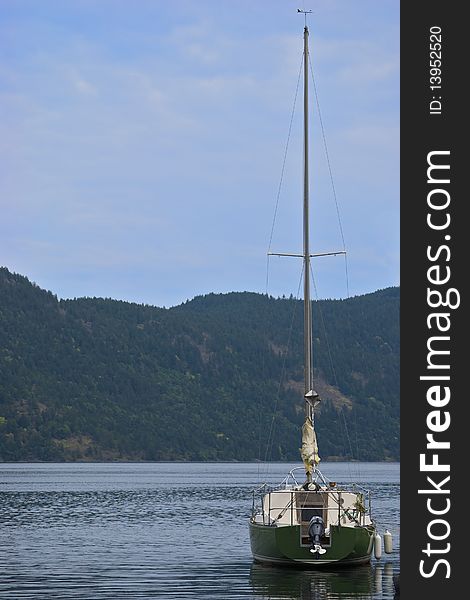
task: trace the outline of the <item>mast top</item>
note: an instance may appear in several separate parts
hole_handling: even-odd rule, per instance
[[[313,11],[311,10],[297,9],[297,12],[303,14],[304,14],[305,22],[305,32],[307,32],[308,34],[307,19],[307,15],[312,13]]]

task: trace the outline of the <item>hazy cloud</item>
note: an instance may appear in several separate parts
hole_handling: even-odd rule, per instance
[[[173,2],[139,2],[139,11],[128,2],[60,2],[27,0],[20,5],[11,2],[0,7],[4,56],[0,105],[5,117],[1,126],[0,156],[2,212],[0,262],[25,274],[62,296],[99,294],[168,305],[203,292],[248,289],[264,291],[267,243],[302,53],[302,23],[284,2]],[[312,57],[333,170],[351,257],[351,278],[357,275],[355,290],[363,292],[398,283],[398,9],[394,1],[348,3],[340,0],[326,3],[312,27]],[[312,194],[315,207],[315,243],[325,248],[341,242],[317,114],[312,108]],[[275,234],[282,250],[298,249],[301,212],[301,123],[295,118]],[[298,268],[278,266],[278,292],[296,292]],[[343,294],[335,264],[332,277],[319,265],[325,296]],[[298,98],[296,116],[300,118],[301,102]]]

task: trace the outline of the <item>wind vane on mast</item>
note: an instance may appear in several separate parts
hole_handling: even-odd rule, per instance
[[[307,26],[307,14],[311,14],[313,11],[311,10],[297,9],[297,12],[300,13],[304,14],[305,22],[305,26]]]

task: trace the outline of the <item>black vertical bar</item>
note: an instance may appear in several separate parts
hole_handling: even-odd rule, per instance
[[[402,304],[401,351],[401,568],[400,576],[401,598],[423,598],[427,600],[465,597],[464,565],[467,556],[459,544],[466,534],[468,509],[463,506],[468,485],[465,467],[458,464],[459,454],[466,460],[468,452],[463,449],[464,438],[469,437],[465,407],[469,395],[464,395],[463,376],[467,361],[465,309],[469,253],[465,243],[470,237],[467,224],[467,207],[470,203],[469,195],[462,187],[466,176],[464,146],[469,129],[464,107],[469,67],[465,58],[468,35],[463,2],[426,1],[401,3],[401,300]],[[443,442],[443,447],[432,447],[436,441]]]

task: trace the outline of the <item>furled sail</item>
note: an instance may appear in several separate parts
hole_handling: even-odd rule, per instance
[[[301,456],[305,466],[306,473],[311,474],[314,468],[320,461],[316,436],[311,418],[307,417],[302,427],[302,439]]]

